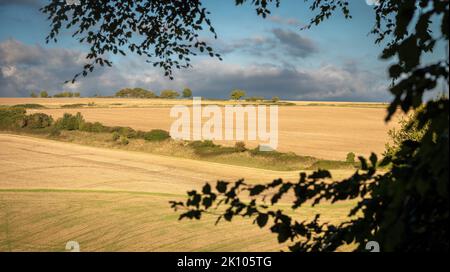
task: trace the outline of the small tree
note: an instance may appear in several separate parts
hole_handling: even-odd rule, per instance
[[[230,94],[230,98],[234,100],[238,100],[241,99],[241,98],[246,96],[246,92],[242,90],[238,89],[233,90]]]
[[[272,97],[272,102],[277,102],[281,99],[277,96],[273,96],[275,97]]]
[[[188,98],[192,97],[192,90],[189,88],[185,88],[182,93],[182,95],[184,98]]]
[[[30,93],[30,97],[35,98],[39,96],[37,95],[34,91]]]
[[[353,152],[349,152],[346,157],[346,162],[350,163],[354,163],[355,161],[355,154]]]
[[[180,95],[179,93],[173,90],[163,90],[162,92],[161,90],[160,97],[162,98],[166,98],[173,99],[179,97]]]
[[[43,91],[40,92],[40,97],[43,98],[48,98],[49,97],[48,92],[43,90]]]
[[[73,96],[76,97],[80,97],[80,92],[77,92],[73,93]]]

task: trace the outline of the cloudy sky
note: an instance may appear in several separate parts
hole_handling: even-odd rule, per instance
[[[215,49],[222,54],[223,61],[202,57],[193,58],[193,68],[175,72],[175,80],[170,80],[164,77],[161,71],[146,63],[144,59],[129,54],[125,57],[113,57],[113,68],[102,68],[72,84],[63,84],[65,80],[71,79],[75,73],[80,72],[85,61],[86,47],[70,37],[70,32],[62,33],[57,43],[45,44],[45,38],[49,30],[49,23],[38,9],[47,1],[43,0],[0,0],[0,96],[28,96],[33,91],[48,90],[51,94],[65,90],[78,91],[84,96],[97,94],[110,95],[123,87],[141,87],[158,92],[163,89],[181,89],[189,86],[195,95],[211,98],[225,98],[232,89],[238,88],[246,90],[248,95],[271,97],[276,95],[284,99],[352,101],[389,101],[391,97],[387,91],[388,81],[386,71],[388,63],[377,60],[382,48],[373,44],[373,37],[368,34],[373,24],[372,0],[359,0],[351,1],[353,19],[349,21],[336,17],[319,26],[307,31],[299,30],[312,15],[301,0],[283,0],[280,8],[273,11],[272,15],[265,20],[257,16],[249,5],[234,7],[234,0],[207,0],[203,2],[211,14],[212,22],[219,36],[217,40],[209,37]],[[444,54],[443,48],[439,48],[432,55],[426,56],[431,60]]]

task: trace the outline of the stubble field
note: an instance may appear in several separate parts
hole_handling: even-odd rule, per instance
[[[286,245],[278,245],[275,237],[266,229],[260,230],[249,220],[239,220],[214,226],[215,217],[211,216],[201,221],[177,221],[178,214],[170,209],[168,200],[182,200],[187,190],[198,189],[207,181],[213,182],[218,179],[232,181],[243,178],[250,182],[268,182],[275,178],[298,180],[298,171],[281,172],[156,155],[144,153],[91,147],[17,135],[0,134],[0,238],[0,251],[64,251],[65,243],[71,240],[79,241],[82,251],[269,251],[284,249]],[[330,159],[344,159],[347,152],[366,155],[373,151],[381,153],[387,140],[387,131],[391,125],[384,124],[385,109],[378,105],[365,105],[331,104],[311,105],[305,102],[295,106],[280,107],[280,150]],[[154,128],[168,129],[172,120],[169,116],[169,108],[165,102],[131,105],[140,101],[125,99],[114,99],[110,101],[99,99],[0,99],[0,104],[39,103],[49,108],[39,110],[58,117],[65,112],[81,112],[88,121],[99,121],[107,125],[120,125],[146,130]],[[316,208],[304,207],[296,215],[304,219],[321,212],[323,220],[335,222],[343,220],[353,203],[345,202],[337,205],[323,204]],[[58,109],[62,104],[93,102],[98,106],[90,108]],[[332,170],[334,178],[339,179],[349,176],[354,170]],[[285,201],[281,206],[290,211]]]

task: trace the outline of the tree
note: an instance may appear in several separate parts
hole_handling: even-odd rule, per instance
[[[448,141],[449,108],[448,97],[423,102],[424,93],[434,89],[440,80],[448,82],[448,58],[423,63],[422,58],[424,54],[431,51],[440,43],[448,43],[448,24],[449,2],[438,0],[381,0],[374,6],[375,24],[371,32],[375,37],[375,43],[385,45],[381,58],[390,61],[389,76],[393,81],[390,91],[395,96],[388,109],[386,120],[390,120],[399,107],[405,113],[423,106],[417,115],[418,129],[426,129],[420,140],[404,140],[392,156],[386,156],[380,163],[374,154],[368,160],[360,156],[361,169],[349,178],[335,182],[324,182],[332,177],[327,170],[320,170],[311,174],[301,173],[298,181],[275,180],[265,184],[247,184],[243,179],[233,183],[218,181],[214,187],[207,183],[200,192],[193,190],[189,192],[185,202],[172,202],[173,209],[184,209],[179,218],[200,219],[203,213],[219,213],[218,220],[232,220],[235,216],[252,217],[259,227],[270,226],[270,230],[277,234],[279,243],[290,241],[290,249],[294,251],[331,251],[347,243],[356,244],[356,250],[364,250],[366,242],[370,240],[378,241],[383,251],[403,250],[410,251],[439,250],[449,251],[449,211]],[[89,45],[90,51],[87,57],[92,62],[83,67],[83,77],[94,69],[94,65],[112,65],[105,57],[110,54],[126,54],[120,49],[126,47],[131,51],[148,58],[153,65],[163,68],[166,75],[172,78],[172,69],[190,67],[190,57],[206,50],[210,56],[220,58],[206,43],[198,40],[200,31],[206,26],[216,38],[216,33],[200,1],[149,1],[139,0],[122,3],[107,0],[91,1],[81,1],[81,5],[61,5],[59,1],[53,0],[41,10],[50,16],[52,28],[46,41],[55,40],[62,27],[77,28],[72,36]],[[298,209],[305,205],[316,205],[325,200],[335,202],[352,199],[356,202],[347,221],[336,224],[321,222],[318,214],[314,219],[298,222],[275,206],[285,194],[293,195],[292,209]],[[310,28],[321,23],[338,11],[347,19],[351,18],[348,1],[342,0],[309,0],[311,12],[317,12],[305,28]],[[261,17],[266,17],[272,7],[280,4],[281,0],[255,1],[235,0],[236,5],[250,3]],[[440,33],[432,33],[431,21],[440,25]],[[389,170],[378,173],[378,165],[390,165]],[[270,198],[270,203],[265,203],[266,198]]]
[[[49,96],[47,91],[41,91],[40,93],[40,97],[43,98],[48,98]]]
[[[30,97],[35,98],[39,96],[37,95],[34,91],[30,93]]]
[[[165,90],[161,91],[161,92],[159,97],[162,98],[166,98],[173,99],[179,97],[180,95],[179,93],[173,90]]]
[[[182,94],[184,98],[188,98],[192,97],[192,90],[189,88],[184,88]]]
[[[142,88],[125,88],[116,92],[115,95],[117,97],[139,98],[153,98],[157,97],[155,93],[151,91],[146,90]]]
[[[233,90],[230,94],[230,98],[234,100],[238,100],[241,99],[241,98],[246,96],[246,92],[242,90],[236,89],[237,90]]]
[[[75,97],[80,97],[80,92],[74,92],[73,95]]]
[[[355,154],[353,152],[349,152],[346,157],[346,162],[350,163],[354,163],[355,161]]]

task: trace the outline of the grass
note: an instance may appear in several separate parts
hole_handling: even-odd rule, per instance
[[[178,214],[169,208],[168,201],[173,200],[174,196],[162,196],[150,194],[137,194],[126,192],[118,192],[79,190],[57,190],[26,189],[22,190],[0,190],[0,251],[64,251],[66,242],[73,240],[79,242],[82,251],[277,251],[286,249],[287,244],[278,244],[275,236],[266,228],[261,230],[248,219],[235,219],[231,223],[225,222],[215,225],[215,216],[206,215],[201,221],[178,220]],[[314,208],[304,206],[297,215],[303,219],[311,219],[318,211],[324,220],[334,222],[343,220],[354,203],[346,202],[339,205],[322,204]]]
[[[46,108],[46,107],[40,104],[36,104],[28,103],[26,104],[17,104],[12,106],[13,108],[17,108],[34,109],[41,109]]]

